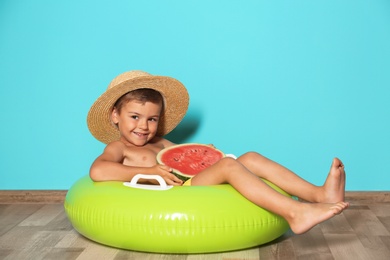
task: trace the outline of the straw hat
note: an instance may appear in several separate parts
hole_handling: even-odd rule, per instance
[[[87,119],[88,128],[94,137],[102,142],[107,144],[120,139],[120,134],[116,125],[111,120],[111,112],[116,101],[122,96],[130,91],[142,88],[149,88],[160,92],[164,100],[164,110],[161,115],[157,132],[157,136],[163,136],[169,133],[178,125],[185,115],[189,104],[189,95],[184,85],[174,78],[163,76],[154,76],[148,73],[141,71],[130,71],[121,74],[112,80],[107,89],[95,102],[92,106],[88,114]]]

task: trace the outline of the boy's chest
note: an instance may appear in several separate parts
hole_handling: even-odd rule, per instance
[[[161,150],[161,148],[150,146],[150,147],[128,148],[125,152],[125,156],[123,164],[131,166],[139,166],[150,167],[156,165],[157,161],[156,160],[157,153]]]

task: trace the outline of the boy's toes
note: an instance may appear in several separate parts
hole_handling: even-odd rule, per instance
[[[345,209],[349,206],[349,203],[345,202],[340,202],[336,204],[331,207],[331,208],[336,216],[337,213],[338,214],[339,214]]]

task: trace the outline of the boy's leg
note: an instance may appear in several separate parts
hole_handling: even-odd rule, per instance
[[[330,204],[320,203],[301,203],[279,193],[270,187],[259,178],[247,170],[241,163],[230,158],[225,158],[192,178],[192,185],[213,185],[225,183],[229,183],[246,198],[257,205],[277,214],[285,218],[288,222],[292,230],[297,234],[305,232],[317,224],[330,218],[339,213],[349,205],[343,202]]]
[[[316,186],[306,181],[288,169],[277,163],[257,153],[251,152],[236,159],[245,166],[249,171],[258,176],[268,180],[275,184],[290,194],[297,196],[307,201],[314,202],[337,203],[335,202],[344,201],[345,187],[345,175],[344,166],[338,158],[334,159],[327,178],[323,186]]]

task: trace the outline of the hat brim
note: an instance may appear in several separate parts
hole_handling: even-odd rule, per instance
[[[156,136],[164,136],[173,130],[181,121],[184,117],[188,108],[189,102],[189,96],[187,91],[183,84],[174,78],[163,76],[150,76],[144,76],[131,79],[122,82],[108,89],[94,102],[88,114],[87,119],[88,128],[94,137],[102,142],[107,144],[120,139],[120,134],[117,127],[113,123],[111,119],[111,112],[116,101],[125,94],[133,90],[144,88],[153,89],[161,93],[164,99],[164,110],[162,111]]]

